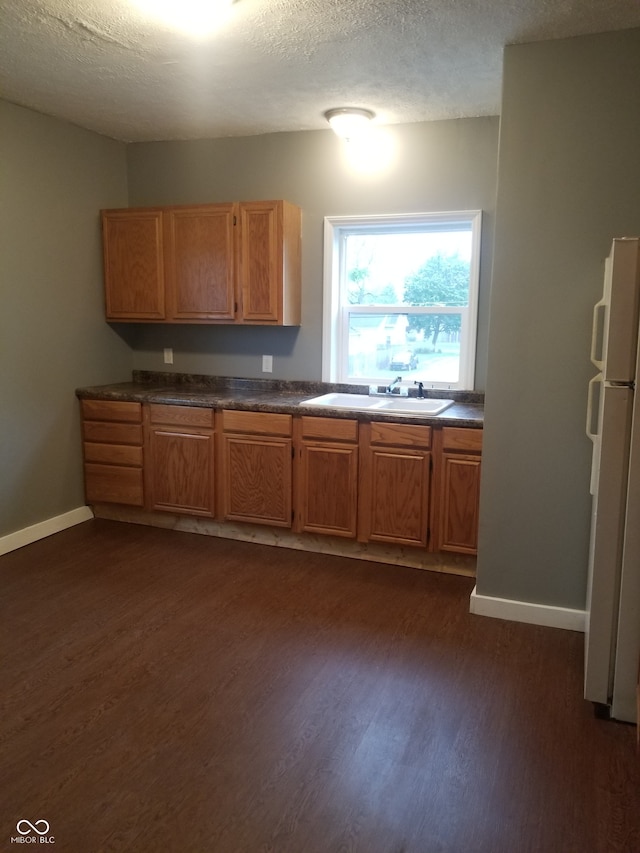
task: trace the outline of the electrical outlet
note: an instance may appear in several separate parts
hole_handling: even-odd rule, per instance
[[[271,373],[273,370],[273,355],[262,355],[262,372],[266,372]]]
[[[164,363],[167,364],[173,364],[173,349],[171,348],[164,348]]]

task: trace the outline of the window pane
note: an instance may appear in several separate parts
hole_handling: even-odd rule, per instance
[[[347,282],[347,303],[354,305],[435,305],[466,306],[469,302],[469,284],[472,237],[469,223],[465,223],[462,229],[375,233],[347,233],[345,239],[345,270]]]
[[[430,387],[474,388],[481,211],[446,211],[439,213],[416,213],[325,218],[325,231],[328,249],[325,279],[323,378],[328,381],[380,384],[401,374],[405,384],[421,380]]]
[[[383,382],[402,374],[404,380],[444,383],[458,383],[460,370],[460,342],[462,322],[462,314],[457,312],[437,313],[437,309],[428,313],[349,313],[348,332],[348,374],[351,379],[379,380]]]

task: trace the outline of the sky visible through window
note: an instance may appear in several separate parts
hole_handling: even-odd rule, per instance
[[[434,231],[416,233],[349,234],[346,243],[346,260],[347,278],[351,280],[354,269],[366,274],[366,288],[364,292],[372,295],[363,302],[355,302],[351,304],[376,304],[390,286],[396,294],[395,304],[404,304],[404,284],[407,278],[418,271],[428,259],[438,254],[448,257],[457,255],[466,262],[470,263],[472,242],[470,230]]]

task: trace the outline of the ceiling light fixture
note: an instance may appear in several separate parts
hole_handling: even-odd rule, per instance
[[[167,25],[197,38],[205,38],[212,34],[224,21],[228,14],[235,0],[135,0],[136,5],[145,12],[162,21]]]
[[[329,124],[337,135],[348,140],[359,136],[369,128],[369,123],[376,116],[372,111],[365,109],[348,107],[331,109],[325,112],[324,115]]]

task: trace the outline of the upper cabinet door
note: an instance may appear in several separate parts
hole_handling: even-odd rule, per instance
[[[301,259],[300,237],[301,219],[300,208],[283,201],[240,202],[237,239],[239,266],[238,273],[239,291],[241,302],[241,322],[249,323],[283,325],[300,325]]]
[[[162,212],[158,209],[102,211],[105,284],[106,318],[114,320],[165,320]]]
[[[234,320],[234,224],[235,204],[222,204],[184,208],[172,208],[165,210],[166,274],[168,305],[168,319],[178,321],[189,321]]]

